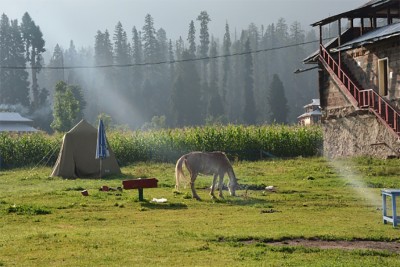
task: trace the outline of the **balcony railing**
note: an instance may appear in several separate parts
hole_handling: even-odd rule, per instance
[[[339,65],[328,52],[323,45],[320,45],[320,57],[335,75],[357,103],[357,107],[362,108],[367,108],[371,110],[378,118],[398,136],[400,136],[400,115],[398,111],[393,108],[390,104],[377,93],[373,89],[364,90],[354,83],[351,78],[347,75]]]

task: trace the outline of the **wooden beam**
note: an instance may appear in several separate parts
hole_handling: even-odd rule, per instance
[[[361,24],[360,35],[363,35],[364,29],[364,18],[360,18],[361,20]]]
[[[341,19],[339,19],[338,22],[338,46],[341,46]],[[341,79],[341,50],[339,50],[338,61],[339,61],[338,64],[339,68],[338,73],[339,79]]]

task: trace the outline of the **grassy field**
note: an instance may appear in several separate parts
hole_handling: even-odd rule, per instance
[[[49,177],[51,168],[27,169],[14,169],[0,172],[0,266],[388,266],[400,266],[400,253],[395,251],[361,248],[351,249],[298,246],[287,244],[289,240],[339,241],[382,241],[400,246],[400,231],[389,224],[383,225],[382,218],[380,188],[400,188],[400,160],[382,160],[362,158],[332,162],[322,158],[299,158],[287,160],[274,160],[254,162],[235,162],[234,167],[242,189],[238,191],[238,197],[230,197],[225,190],[225,199],[212,200],[207,196],[212,177],[200,176],[196,183],[202,202],[191,199],[189,189],[174,192],[174,164],[141,163],[122,168],[123,175],[100,179],[82,179],[70,180]],[[138,201],[138,190],[131,190],[103,192],[98,189],[104,185],[115,188],[122,185],[122,180],[139,177],[157,177],[160,187],[144,190],[145,202]],[[168,198],[168,203],[151,203],[152,198]],[[270,185],[276,186],[278,192],[268,192],[262,189]],[[89,196],[81,196],[82,189],[88,190]],[[277,246],[271,241],[285,241]]]

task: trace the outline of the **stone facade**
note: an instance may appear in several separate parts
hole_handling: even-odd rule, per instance
[[[324,145],[324,152],[327,157],[366,156],[371,156],[383,158],[394,157],[400,157],[400,143],[399,138],[378,119],[371,111],[365,110],[361,110],[353,105],[349,99],[340,87],[335,77],[330,76],[329,72],[324,69],[321,73],[322,77],[320,94],[323,111]],[[398,38],[394,41],[389,39],[385,41],[373,44],[367,46],[347,51],[342,53],[342,64],[353,80],[358,83],[362,89],[372,89],[379,93],[378,74],[378,60],[384,58],[388,58],[388,70],[389,74],[388,85],[388,94],[382,97],[391,103],[394,107],[400,108],[400,42]]]
[[[386,58],[388,59],[388,95],[383,97],[387,100],[391,101],[397,108],[400,107],[400,38],[393,38],[366,46],[346,51],[345,53],[342,53],[342,62],[350,72],[353,77],[363,89],[372,89],[377,92],[379,92],[378,77],[378,60]]]
[[[332,158],[352,156],[371,156],[381,158],[399,157],[400,153],[400,141],[377,119],[375,115],[365,111],[357,112],[342,117],[330,118],[324,121],[323,125],[324,137],[324,152],[325,156]]]

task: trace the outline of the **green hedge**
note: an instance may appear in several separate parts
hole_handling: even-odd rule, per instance
[[[254,160],[270,156],[281,157],[314,156],[318,154],[322,146],[322,132],[320,127],[282,126],[284,125],[246,126],[229,125],[225,126],[211,126],[177,129],[170,129],[146,131],[129,131],[125,132],[115,131],[107,133],[109,142],[121,166],[140,161],[174,162],[183,154],[193,151],[225,151],[229,157],[244,160]],[[63,135],[48,135],[39,133],[18,135],[2,133],[0,137],[0,153],[3,167],[16,167],[37,165],[41,162],[50,165],[54,164],[59,151]]]

